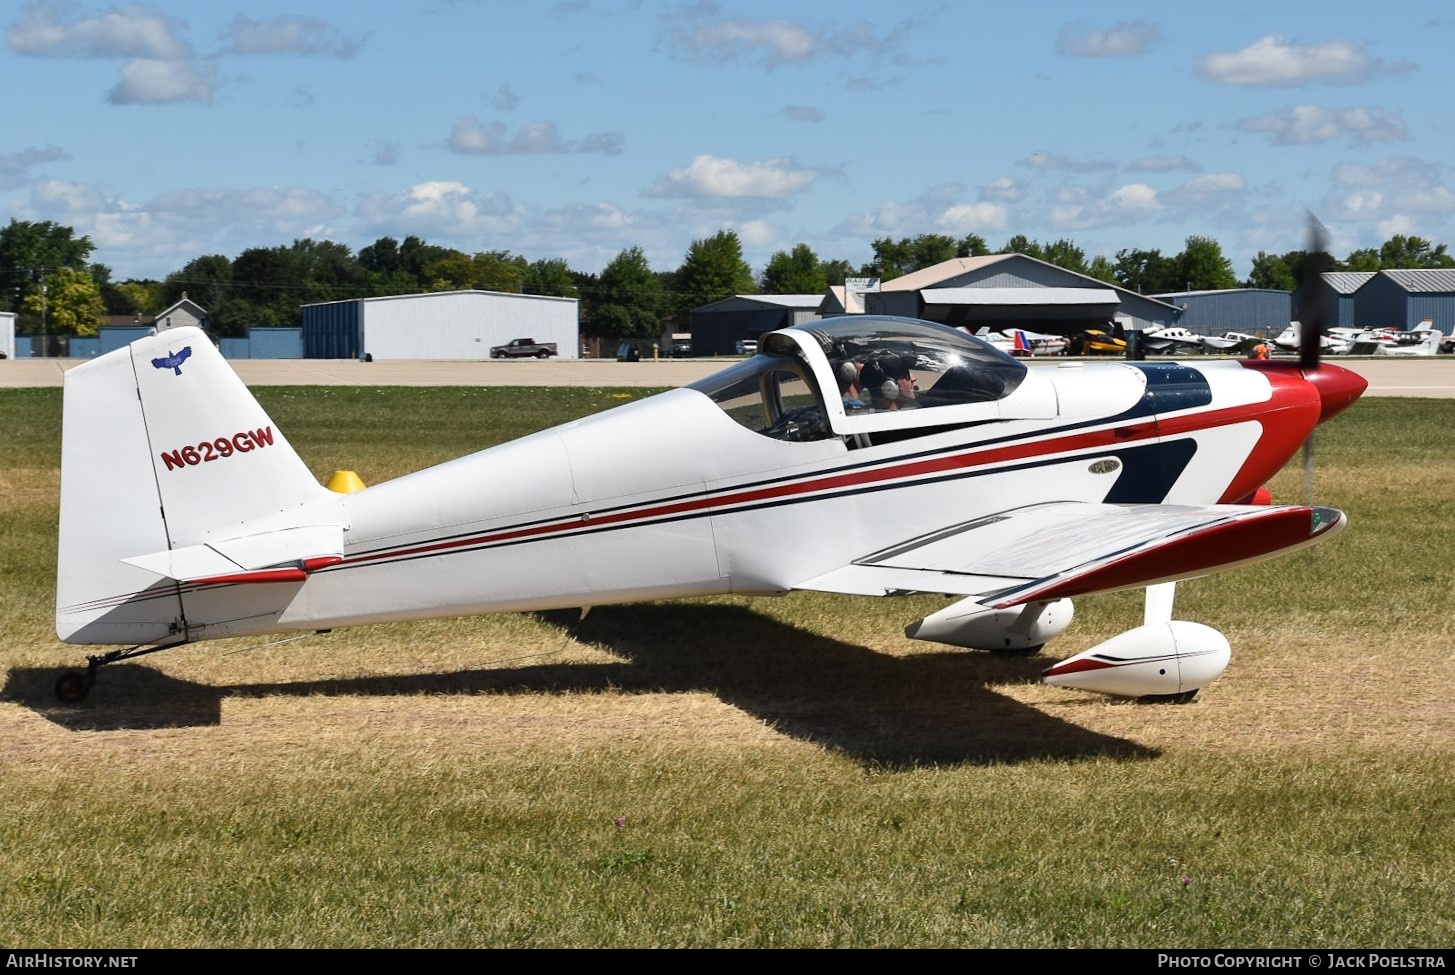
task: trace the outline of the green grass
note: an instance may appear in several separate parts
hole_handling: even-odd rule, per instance
[[[1455,651],[1449,619],[1455,583],[1443,517],[1455,485],[1455,401],[1365,400],[1318,433],[1318,500],[1350,512],[1350,530],[1313,550],[1180,586],[1178,614],[1223,628],[1235,644],[1230,672],[1189,706],[1153,708],[1043,687],[1035,677],[1050,658],[1001,660],[902,639],[901,626],[942,601],[853,599],[802,592],[778,599],[727,598],[597,609],[581,623],[562,615],[495,617],[364,628],[270,648],[222,640],[106,668],[85,706],[54,706],[48,683],[84,649],[57,644],[51,631],[60,391],[0,391],[0,609],[5,621],[0,723],[0,941],[22,947],[1443,947],[1455,940],[1448,893],[1455,885]],[[318,475],[352,467],[369,483],[640,396],[640,390],[262,389],[258,396]],[[1074,625],[1051,651],[1062,656],[1140,621],[1134,594],[1081,600]],[[1298,459],[1272,485],[1280,500],[1299,499]]]

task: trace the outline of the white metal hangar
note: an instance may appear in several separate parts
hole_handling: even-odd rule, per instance
[[[580,358],[578,299],[470,290],[355,299],[302,306],[303,352],[305,358],[349,358],[443,360],[481,360],[489,358],[490,348],[521,337],[556,344],[559,359]]]

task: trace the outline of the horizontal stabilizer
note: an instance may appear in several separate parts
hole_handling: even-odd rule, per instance
[[[270,532],[162,551],[121,561],[178,581],[198,583],[223,582],[243,583],[254,582],[302,581],[309,572],[343,561],[343,529],[336,525],[285,528]]]

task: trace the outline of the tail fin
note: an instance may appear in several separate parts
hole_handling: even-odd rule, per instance
[[[224,542],[245,539],[256,558],[282,561],[282,535],[297,545],[298,526],[315,522],[302,509],[329,496],[203,332],[194,328],[178,328],[148,337],[68,371],[65,375],[56,623],[58,637],[72,643],[142,644],[189,638],[188,589],[177,581],[188,574],[175,566],[185,563],[192,577],[223,574],[249,568]],[[319,545],[316,534],[301,544]]]
[[[1033,347],[1026,334],[1023,330],[1017,329],[1014,332],[1014,350],[1028,354],[1033,354]]]

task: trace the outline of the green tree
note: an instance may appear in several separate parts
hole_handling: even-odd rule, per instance
[[[1380,261],[1383,269],[1422,269],[1455,267],[1455,259],[1446,253],[1446,244],[1434,245],[1426,239],[1414,236],[1394,235],[1380,247]]]
[[[1180,279],[1188,290],[1219,290],[1237,288],[1238,282],[1230,261],[1223,255],[1219,243],[1212,238],[1200,236],[1190,236],[1186,239],[1184,251],[1176,258]]]
[[[1113,269],[1116,281],[1126,288],[1142,294],[1156,294],[1179,290],[1178,270],[1175,260],[1167,258],[1156,249],[1123,249],[1116,252]]]
[[[567,262],[562,258],[536,260],[528,265],[522,283],[522,292],[528,294],[574,298],[580,295]]]
[[[1381,262],[1379,250],[1372,248],[1365,248],[1352,251],[1340,265],[1345,271],[1376,272],[1381,270]]]
[[[1103,255],[1097,255],[1090,263],[1086,272],[1089,276],[1108,283],[1115,284],[1119,283],[1116,275],[1115,268],[1110,259]]]
[[[40,291],[43,282],[49,275],[62,268],[85,272],[94,245],[88,236],[76,237],[73,228],[48,221],[35,222],[12,219],[7,226],[0,228],[0,290],[7,308],[20,310],[22,317],[20,323],[22,332],[39,332],[39,321],[26,311],[28,298]]]
[[[1293,291],[1297,285],[1293,271],[1282,256],[1259,251],[1253,260],[1250,275],[1247,282],[1247,287]]]
[[[666,300],[660,279],[650,268],[640,246],[621,251],[602,271],[587,304],[589,313],[583,317],[582,329],[585,334],[599,338],[636,337],[654,337],[660,334]]]
[[[828,276],[824,267],[811,247],[801,242],[791,252],[779,251],[773,254],[765,267],[761,287],[763,294],[818,294],[827,290]]]
[[[207,255],[192,260],[181,269],[167,276],[161,284],[158,306],[154,313],[172,305],[185,295],[212,314],[227,300],[231,292],[233,274],[232,261],[224,255]]]
[[[740,240],[735,231],[723,230],[708,238],[693,241],[677,273],[676,313],[685,317],[690,310],[737,294],[750,294],[754,292],[753,271],[743,258]]]
[[[910,238],[901,238],[898,242],[885,237],[873,241],[874,260],[862,268],[862,274],[879,277],[887,281],[948,260],[969,255],[960,251],[962,242],[943,234],[925,234]],[[971,242],[973,238],[967,237],[964,242]]]
[[[42,334],[89,336],[95,335],[106,311],[96,283],[88,272],[66,267],[47,273],[43,287],[26,296],[22,303],[22,310],[40,321]]]

